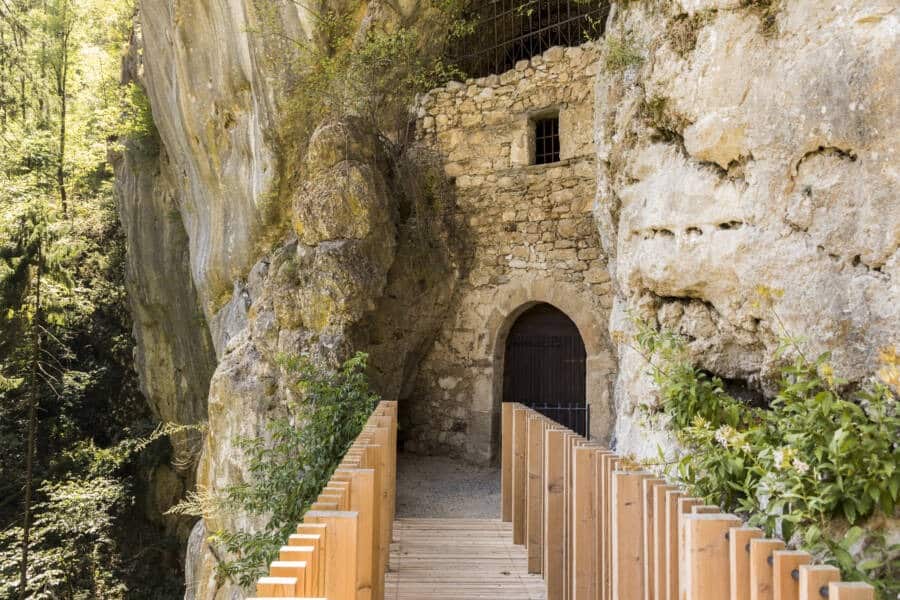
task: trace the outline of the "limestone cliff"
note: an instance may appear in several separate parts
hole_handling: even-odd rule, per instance
[[[443,313],[454,286],[454,251],[441,213],[421,187],[411,186],[401,174],[412,164],[424,164],[426,158],[390,153],[383,142],[352,119],[320,124],[304,152],[292,154],[300,142],[283,137],[290,128],[285,110],[292,69],[303,67],[296,44],[278,44],[288,36],[317,44],[317,23],[307,9],[296,3],[141,2],[138,34],[129,70],[147,92],[161,143],[157,156],[133,146],[118,162],[122,217],[128,233],[132,298],[140,369],[147,397],[164,420],[209,423],[199,460],[186,465],[197,469],[196,486],[216,493],[246,476],[237,438],[264,436],[266,420],[281,409],[290,393],[283,385],[278,356],[306,353],[332,365],[359,349],[369,351],[373,382],[384,397],[397,397],[416,371],[419,356]],[[187,598],[242,598],[241,589],[216,579],[216,556],[204,533],[221,527],[254,526],[239,515],[198,522],[188,542]],[[355,18],[360,29],[388,19],[414,19],[428,7],[408,3],[370,3]]]
[[[806,337],[811,352],[833,350],[836,370],[853,382],[871,373],[877,348],[900,341],[900,208],[898,204],[898,12],[892,0],[787,0],[775,3],[732,0],[676,0],[668,3],[631,1],[611,11],[606,35],[618,44],[595,43],[589,52],[565,55],[595,74],[593,114],[569,98],[585,122],[570,125],[594,133],[591,156],[577,156],[578,179],[547,213],[567,215],[573,238],[598,238],[598,244],[553,248],[560,231],[538,227],[553,216],[531,219],[526,190],[543,183],[539,171],[478,175],[505,188],[486,200],[514,202],[529,233],[572,264],[565,277],[584,282],[603,327],[591,332],[599,387],[615,378],[613,437],[622,452],[652,453],[665,434],[643,430],[634,407],[651,395],[641,360],[626,344],[613,349],[603,329],[628,332],[632,313],[688,334],[699,365],[757,392],[769,391],[780,329],[776,316],[753,303],[759,285],[785,292],[773,307],[789,331]],[[196,483],[216,491],[246,475],[235,437],[264,435],[265,422],[289,398],[276,357],[303,351],[332,362],[359,348],[371,352],[374,381],[383,395],[405,399],[414,393],[420,363],[433,347],[450,347],[469,362],[453,372],[440,372],[432,356],[425,373],[443,389],[477,371],[471,392],[454,394],[452,439],[471,445],[473,430],[489,440],[491,401],[473,411],[463,405],[482,389],[496,389],[493,345],[518,305],[536,300],[570,302],[567,280],[557,285],[535,273],[533,255],[513,256],[524,276],[505,269],[513,252],[499,231],[514,231],[517,221],[485,200],[497,223],[459,212],[453,222],[398,177],[398,159],[352,118],[317,125],[307,152],[297,152],[284,104],[298,57],[276,37],[256,34],[273,23],[284,36],[316,42],[317,23],[299,3],[244,0],[141,0],[133,74],[147,91],[161,142],[158,153],[132,147],[117,164],[118,185],[129,250],[129,273],[141,376],[147,398],[166,421],[209,421]],[[215,557],[204,531],[249,523],[217,519],[198,523],[190,539],[187,566],[189,599],[242,598],[239,588],[215,581]],[[364,2],[356,20],[360,30],[382,20],[426,23],[426,1]],[[469,287],[481,290],[470,320],[455,317],[466,338],[434,339]],[[475,89],[502,87],[512,110],[536,110],[512,86],[531,86],[525,64],[521,73]],[[527,119],[496,113],[512,140]],[[487,419],[464,433],[460,414]],[[630,46],[639,57],[623,61],[609,55]],[[468,322],[486,323],[498,331],[475,331]],[[474,160],[461,139],[456,153]],[[467,86],[455,83],[452,94],[467,95]],[[553,71],[553,79],[567,81],[570,74]]]
[[[594,129],[598,140],[598,192],[595,212],[618,292],[611,331],[629,331],[628,313],[656,321],[688,335],[699,364],[722,377],[746,381],[751,389],[770,390],[776,345],[784,334],[801,336],[810,355],[832,350],[835,370],[853,382],[872,373],[878,349],[900,341],[900,208],[896,145],[900,135],[900,106],[896,89],[900,60],[896,48],[899,12],[890,0],[795,1],[771,3],[681,0],[662,9],[651,3],[628,3],[606,35],[639,47],[643,60],[617,73],[600,66]],[[656,440],[641,433],[635,403],[651,396],[640,357],[623,343],[617,387],[617,436],[623,451],[653,452]],[[760,285],[783,293],[770,311],[760,305],[757,291]]]

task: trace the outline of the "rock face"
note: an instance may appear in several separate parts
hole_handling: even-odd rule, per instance
[[[114,157],[120,217],[128,241],[127,280],[136,345],[134,360],[143,393],[157,418],[162,422],[196,424],[206,420],[208,383],[215,366],[213,347],[189,269],[188,240],[178,209],[177,189],[168,178],[170,172],[161,166],[168,164],[166,152],[156,147],[156,140],[151,140],[145,145],[132,144],[124,154]],[[186,432],[172,436],[173,455],[172,466],[160,465],[153,474],[154,497],[152,518],[163,520],[168,530],[181,540],[187,540],[191,522],[183,518],[166,518],[162,514],[179,501],[184,491],[194,486],[199,432]]]
[[[164,420],[179,422],[209,421],[198,466],[195,445],[184,439],[185,469],[196,470],[196,485],[215,493],[246,476],[237,438],[265,436],[265,423],[288,399],[277,361],[278,355],[305,353],[332,365],[361,348],[369,352],[373,383],[384,396],[397,398],[404,384],[414,378],[419,359],[445,311],[454,287],[455,258],[443,217],[398,174],[416,167],[419,157],[388,154],[382,142],[350,120],[320,126],[302,156],[286,152],[298,143],[281,137],[289,128],[282,110],[293,69],[299,65],[295,46],[278,47],[282,35],[317,40],[316,20],[295,3],[197,2],[141,2],[140,27],[128,74],[146,89],[161,142],[158,153],[132,147],[116,163],[122,216],[128,236],[132,298],[139,351],[136,360],[148,399]],[[219,527],[254,527],[244,517],[212,517],[196,524],[188,542],[187,589],[188,598],[241,598],[245,592],[216,578],[217,556],[205,538]],[[361,28],[388,19],[414,19],[428,7],[403,2],[389,10],[375,2],[355,16]],[[277,36],[258,34],[274,24]]]
[[[684,15],[636,5],[621,13],[609,34],[624,37],[642,49],[646,60],[619,74],[600,70],[597,86],[598,190],[595,212],[618,292],[611,331],[629,331],[628,312],[675,329],[690,337],[697,363],[720,376],[745,381],[762,392],[771,389],[776,344],[786,334],[802,336],[809,355],[832,350],[835,370],[854,382],[872,373],[878,349],[900,341],[900,206],[897,170],[900,108],[895,90],[900,64],[895,45],[899,17],[891,1],[786,2],[770,15],[722,2],[684,2]],[[637,403],[652,397],[639,358],[622,344],[617,389],[618,440],[623,452],[652,453],[659,438],[644,436],[633,410]],[[774,289],[777,298],[770,310],[758,303],[758,287]]]
[[[495,432],[491,418],[502,370],[501,339],[522,307],[541,301],[557,305],[578,325],[589,351],[588,380],[604,419],[600,428],[624,453],[655,454],[658,443],[671,447],[665,431],[646,430],[634,408],[654,397],[642,360],[616,333],[632,331],[631,315],[672,327],[689,336],[697,363],[753,394],[771,391],[777,341],[786,332],[803,336],[810,354],[832,349],[835,371],[854,382],[872,373],[877,348],[900,343],[900,207],[898,203],[898,16],[893,0],[800,0],[773,4],[731,0],[678,0],[670,3],[630,2],[612,11],[606,34],[621,43],[551,50],[503,75],[449,85],[421,99],[417,152],[397,158],[352,118],[319,125],[306,152],[298,152],[283,101],[298,62],[290,46],[257,32],[274,24],[281,34],[316,41],[316,21],[300,4],[246,0],[141,1],[142,40],[132,74],[148,92],[160,138],[159,152],[131,148],[116,164],[123,222],[128,235],[130,285],[138,346],[136,361],[148,399],[163,419],[181,422],[209,421],[196,482],[215,492],[246,477],[237,436],[265,436],[265,423],[291,397],[276,357],[302,351],[331,364],[362,348],[370,353],[373,382],[383,395],[401,399],[418,450],[459,452],[474,460],[488,460]],[[188,543],[188,599],[243,598],[242,589],[215,581],[217,559],[205,537],[219,527],[256,526],[237,517],[213,517],[197,523]],[[566,161],[545,171],[530,165],[528,123],[548,109],[559,110]],[[359,29],[387,20],[426,24],[427,2],[365,2],[357,15]],[[456,181],[443,207],[430,191],[405,184],[404,165],[434,162]],[[608,54],[629,45],[644,59],[624,64]],[[760,286],[775,291],[772,310],[755,303]]]
[[[305,167],[309,179],[293,198],[293,232],[281,247],[254,266],[242,295],[234,299],[247,307],[246,326],[227,342],[209,388],[209,430],[198,470],[197,486],[216,492],[246,477],[243,453],[236,443],[239,438],[266,436],[266,422],[280,411],[291,395],[277,361],[280,355],[306,353],[326,364],[334,364],[348,357],[356,348],[369,351],[374,385],[385,397],[397,397],[404,382],[415,372],[423,344],[431,339],[453,291],[452,254],[440,229],[427,239],[411,228],[410,219],[428,216],[414,211],[403,217],[405,196],[386,174],[390,171],[378,139],[349,121],[324,125],[314,133]],[[195,559],[197,568],[192,575],[198,598],[229,597],[240,592],[229,585],[219,589],[208,559]],[[254,527],[243,516],[211,516],[196,526],[212,530]]]

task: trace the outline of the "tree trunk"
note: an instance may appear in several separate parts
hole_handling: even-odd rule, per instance
[[[33,348],[31,393],[29,398],[28,412],[27,449],[26,459],[23,534],[19,588],[19,600],[25,600],[27,596],[28,566],[31,523],[31,511],[33,487],[33,465],[37,424],[36,419],[36,407],[40,392],[40,372],[39,363],[41,356],[42,343],[41,320],[41,279],[43,264],[42,252],[43,248],[43,239],[38,239],[37,270],[35,284],[36,307],[33,325]]]
[[[64,218],[68,216],[68,204],[65,183],[66,118],[67,114],[67,97],[68,45],[71,31],[68,19],[68,0],[64,0],[62,6],[62,23],[60,55],[60,63],[57,70],[57,93],[60,105],[59,146],[59,152],[57,170],[57,183],[59,192],[61,207]]]
[[[63,217],[68,217],[68,209],[67,194],[65,184],[65,158],[66,136],[66,112],[67,108],[65,84],[63,84],[60,94],[60,117],[59,140],[59,152],[57,170],[57,181]]]

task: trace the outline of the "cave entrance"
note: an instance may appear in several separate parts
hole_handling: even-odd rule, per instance
[[[520,403],[530,407],[585,437],[589,435],[590,414],[586,398],[586,351],[584,342],[575,323],[563,312],[548,303],[539,303],[523,312],[514,322],[507,336],[503,374],[503,401]]]

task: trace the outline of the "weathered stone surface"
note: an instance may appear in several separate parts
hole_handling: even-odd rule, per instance
[[[132,316],[135,342],[134,363],[143,393],[157,420],[188,425],[206,420],[208,382],[215,366],[213,347],[190,275],[188,261],[188,242],[169,183],[157,167],[158,161],[166,161],[165,155],[148,154],[144,149],[133,148],[122,155],[113,157],[120,217],[128,243],[126,280]],[[161,522],[176,539],[186,541],[190,531],[191,519],[163,514],[180,499],[182,492],[194,486],[199,433],[180,433],[171,437],[173,453],[172,467],[161,465],[153,470],[151,486],[153,496],[147,504],[150,519]]]
[[[339,361],[358,348],[370,351],[375,386],[386,395],[396,394],[414,376],[425,341],[444,312],[455,282],[444,220],[411,205],[420,201],[394,181],[379,143],[349,120],[317,129],[304,163],[296,149],[303,141],[282,137],[295,126],[281,112],[297,63],[297,46],[283,42],[288,38],[318,42],[317,19],[304,7],[291,3],[192,0],[185,2],[140,2],[140,35],[128,66],[147,92],[161,141],[160,157],[144,157],[129,151],[117,169],[130,255],[138,353],[136,361],[148,399],[163,419],[181,422],[210,421],[197,478],[200,485],[218,491],[246,475],[236,437],[262,435],[266,419],[281,406],[287,395],[275,359],[278,354],[306,352],[325,362]],[[241,589],[215,581],[216,559],[207,543],[194,540],[189,549],[189,596],[203,599],[244,597]],[[428,3],[403,1],[387,7],[378,1],[353,14],[362,28],[399,19],[412,24],[430,11]],[[201,527],[210,532],[220,526],[255,525],[237,516],[230,520],[213,519]],[[429,221],[434,226],[416,231],[416,218]],[[197,450],[184,439],[184,453]],[[192,473],[194,459],[183,464]]]
[[[666,16],[635,5],[620,14],[615,29],[628,30],[657,52],[644,63],[634,83],[601,72],[598,79],[596,129],[601,164],[596,215],[604,246],[616,259],[612,266],[618,293],[612,331],[631,331],[626,310],[687,334],[699,365],[725,377],[746,380],[758,390],[771,391],[778,339],[786,333],[802,336],[810,356],[830,349],[837,372],[855,382],[873,373],[878,348],[900,341],[900,213],[896,147],[900,110],[895,89],[900,63],[895,47],[897,17],[889,2],[845,0],[826,4],[810,1],[783,3],[772,28],[761,28],[759,11],[736,8],[709,14],[698,27],[696,47],[682,61],[670,53]],[[619,345],[620,370],[616,386],[618,443],[624,452],[652,455],[657,440],[646,433],[633,406],[654,398],[638,357],[625,345]],[[686,123],[679,137],[663,142],[655,131],[659,124],[635,117],[633,97],[638,103],[663,98],[668,123]],[[756,302],[758,285],[784,291],[770,311]],[[710,6],[684,2],[687,11]]]
[[[404,196],[381,168],[385,163],[380,152],[365,160],[362,153],[349,160],[321,162],[322,150],[306,166],[311,178],[293,197],[294,222],[314,223],[288,239],[251,271],[251,279],[236,300],[247,303],[246,326],[228,341],[210,385],[208,412],[209,426],[197,475],[197,486],[216,493],[247,477],[245,458],[238,439],[266,436],[266,422],[280,414],[292,394],[277,358],[283,354],[306,354],[324,364],[333,365],[360,349],[370,352],[374,386],[386,397],[398,397],[402,387],[416,372],[422,347],[429,340],[446,308],[453,290],[451,251],[439,219],[434,222],[431,236],[425,229],[410,235],[410,218],[426,218],[424,211],[401,217],[400,203],[415,200]],[[262,524],[241,514],[215,514],[204,519],[207,531],[253,529]],[[358,209],[346,213],[341,203],[348,201],[340,179],[353,172],[367,174],[352,180],[354,198],[366,199]],[[195,582],[209,581],[210,557],[192,557]],[[361,144],[355,128],[341,128],[346,138],[328,138],[339,148]],[[238,592],[227,586],[197,598],[225,597]],[[328,195],[329,208],[322,208],[320,194]],[[207,546],[198,546],[205,554],[212,550]]]

